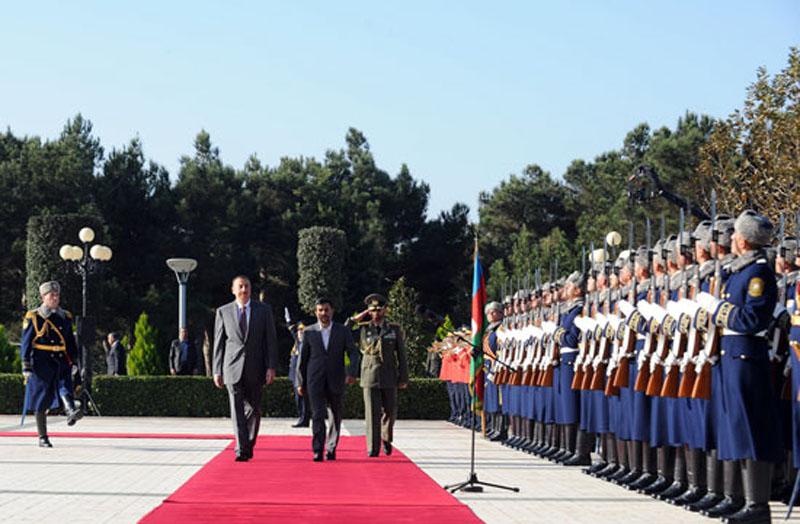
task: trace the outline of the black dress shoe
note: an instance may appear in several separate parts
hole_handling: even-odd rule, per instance
[[[590,475],[594,475],[596,472],[601,470],[608,466],[607,462],[601,460],[601,461],[596,462],[589,467],[582,470],[582,473]]]
[[[631,472],[626,466],[621,466],[616,473],[615,473],[604,478],[611,483],[618,484],[619,480],[627,476]]]
[[[744,499],[741,497],[731,497],[726,495],[720,503],[713,507],[706,510],[701,511],[702,515],[712,518],[720,518],[732,515],[744,507]]]
[[[702,498],[696,502],[684,505],[684,509],[694,512],[698,512],[709,509],[717,505],[724,499],[723,495],[712,492],[709,492]]]
[[[633,482],[629,484],[624,486],[627,490],[637,491],[646,487],[652,484],[657,478],[657,474],[645,472],[637,479]]]
[[[243,454],[237,454],[235,458],[235,461],[238,462],[247,462],[249,459],[250,458]]]
[[[336,452],[335,450],[334,450],[327,451],[325,459],[327,460],[336,460]]]
[[[591,459],[588,454],[584,455],[575,454],[570,458],[564,461],[563,464],[565,466],[591,466]]]
[[[637,480],[642,476],[643,472],[640,470],[631,470],[624,476],[620,478],[616,479],[615,484],[622,486],[627,486],[631,484]]]
[[[769,524],[771,521],[771,517],[769,505],[766,503],[755,503],[751,504],[748,504],[735,513],[726,517],[722,518],[723,522],[731,524]]]
[[[382,444],[384,454],[388,456],[391,455],[392,451],[392,446],[391,442],[385,441],[383,441],[383,446]]]
[[[75,409],[67,412],[67,426],[73,426],[79,420],[83,418],[84,414],[82,409]]]
[[[367,452],[367,457],[372,458],[378,457],[379,455],[379,453],[377,451]]]
[[[620,470],[621,466],[615,463],[609,463],[606,467],[598,471],[593,475],[595,478],[599,478],[604,479],[611,476],[615,474]]]
[[[680,496],[688,490],[688,486],[678,481],[676,481],[665,490],[661,492],[653,494],[653,497],[658,500],[668,501],[668,500],[676,498]]]
[[[696,486],[692,486],[685,492],[681,496],[668,500],[669,503],[677,506],[684,507],[700,500],[705,496],[707,492],[706,489]]]
[[[651,495],[662,492],[667,489],[672,485],[674,481],[672,478],[668,478],[661,475],[659,475],[654,482],[647,486],[643,488],[638,490],[638,494],[639,493],[647,495]]]
[[[314,452],[313,461],[318,462],[322,462],[323,460],[323,453],[321,452]]]
[[[40,436],[38,442],[39,447],[46,448],[51,448],[53,447],[49,440],[50,439],[46,436]]]
[[[292,428],[309,427],[310,424],[309,421],[299,421],[294,424],[291,425]]]

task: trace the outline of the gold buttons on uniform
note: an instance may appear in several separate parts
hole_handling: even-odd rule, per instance
[[[742,359],[744,359],[747,357],[744,355],[740,355],[741,360]]]
[[[722,355],[725,355],[726,352],[723,350],[719,353]]]

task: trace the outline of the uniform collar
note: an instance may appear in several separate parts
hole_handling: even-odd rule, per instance
[[[746,253],[737,257],[730,265],[729,269],[732,274],[740,271],[760,259],[765,257],[765,253],[761,249],[749,251]]]
[[[48,308],[43,304],[37,308],[37,313],[45,319],[54,314],[62,318],[65,318],[65,313],[63,309],[59,307],[54,310]]]

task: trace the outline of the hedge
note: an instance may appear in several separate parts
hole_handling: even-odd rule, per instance
[[[198,376],[95,376],[93,383],[93,398],[102,414],[110,416],[135,416],[222,417],[229,416],[228,392],[215,388],[210,378]],[[449,406],[445,383],[437,379],[411,379],[407,389],[398,392],[398,417],[406,419],[446,419],[449,415]],[[279,417],[295,417],[296,413],[291,382],[285,377],[278,377],[273,384],[264,388],[262,411],[266,416]],[[0,374],[0,413],[17,414],[21,412],[24,395],[24,388],[21,374]],[[347,387],[344,398],[344,418],[364,418],[362,388],[355,384]]]
[[[347,241],[344,231],[328,227],[315,226],[298,231],[297,261],[298,265],[298,300],[304,311],[311,314],[314,310],[314,303],[318,298],[325,297],[332,301],[332,308],[338,309],[343,307],[343,297],[345,286],[345,255],[347,251]]]

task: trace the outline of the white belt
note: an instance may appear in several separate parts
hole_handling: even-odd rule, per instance
[[[767,330],[763,330],[759,332],[755,333],[745,333],[739,332],[725,328],[722,333],[723,336],[744,336],[759,337],[766,338],[767,334]]]
[[[560,348],[560,353],[561,355],[573,353],[580,351],[576,348]]]

